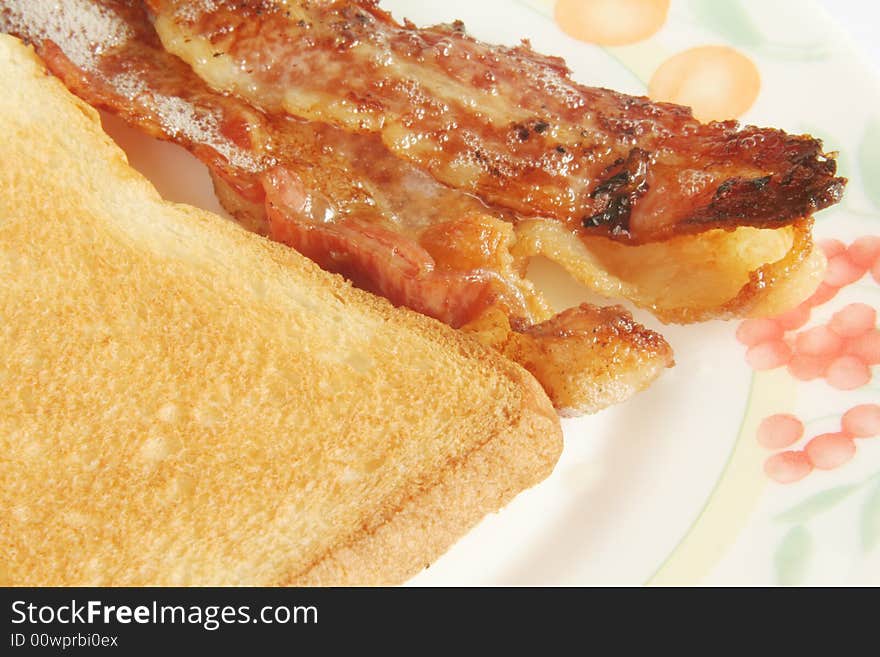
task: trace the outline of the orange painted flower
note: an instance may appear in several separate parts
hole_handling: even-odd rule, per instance
[[[669,0],[558,0],[555,7],[555,20],[562,30],[578,40],[601,45],[614,46],[630,44],[646,39],[658,31],[666,21],[669,7]]]
[[[760,75],[754,63],[747,57],[735,49],[725,46],[703,46],[690,49],[675,55],[661,64],[649,81],[649,95],[654,100],[671,102],[692,107],[696,117],[702,121],[733,119],[739,117],[751,107],[757,98],[760,88]]]

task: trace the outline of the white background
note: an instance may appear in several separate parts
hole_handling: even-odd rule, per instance
[[[880,29],[880,4],[875,0],[819,0],[819,3],[827,13],[833,17],[844,31],[850,36],[854,46],[858,47],[862,54],[868,61],[876,73],[880,74],[880,39],[877,34]]]

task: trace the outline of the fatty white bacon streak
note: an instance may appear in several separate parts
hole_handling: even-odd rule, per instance
[[[328,269],[346,274],[358,285],[463,329],[524,365],[542,384],[561,413],[589,413],[626,398],[647,385],[672,363],[671,350],[661,336],[635,323],[625,309],[583,305],[553,317],[538,293],[520,274],[521,264],[510,254],[515,240],[513,225],[499,212],[488,210],[479,200],[436,183],[429,175],[392,156],[376,137],[351,135],[330,126],[269,115],[238,99],[213,92],[185,63],[163,50],[141,5],[124,0],[70,0],[50,4],[28,0],[0,1],[0,28],[32,42],[52,72],[86,102],[114,113],[153,136],[182,144],[209,166],[224,204],[250,227],[298,249]]]
[[[834,176],[837,167],[817,140],[772,129],[739,126],[734,122],[700,124],[687,108],[574,83],[563,61],[533,52],[527,43],[514,48],[487,45],[467,36],[461,23],[425,28],[398,23],[373,0],[201,0],[148,0],[165,47],[185,60],[213,87],[233,92],[264,109],[331,123],[352,132],[377,134],[392,152],[447,184],[525,217],[552,218],[583,234],[603,236],[629,244],[642,244],[718,228],[786,226],[840,200],[845,180]]]

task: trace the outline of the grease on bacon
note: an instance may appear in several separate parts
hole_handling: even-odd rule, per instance
[[[484,44],[468,36],[461,23],[424,28],[398,23],[372,0],[259,0],[243,3],[233,0],[149,0],[162,42],[216,88],[231,91],[264,108],[335,125],[350,132],[378,135],[389,149],[451,187],[477,195],[489,204],[523,216],[555,219],[580,235],[602,236],[625,243],[641,244],[719,228],[786,226],[840,200],[845,180],[836,176],[835,160],[823,153],[819,140],[767,128],[741,127],[734,122],[702,124],[686,108],[574,83],[563,60],[534,53],[526,42],[514,48]]]
[[[525,261],[512,255],[517,236],[504,211],[488,209],[479,199],[438,184],[430,175],[393,156],[376,136],[349,134],[334,127],[266,113],[237,98],[212,91],[182,61],[164,51],[139,4],[122,0],[68,0],[51,14],[39,3],[14,0],[0,3],[0,27],[32,42],[49,67],[70,89],[92,105],[114,113],[153,136],[182,144],[209,166],[223,204],[252,229],[294,246],[332,271],[342,272],[359,285],[467,331],[531,369],[560,410],[570,413],[592,412],[623,399],[649,384],[672,360],[671,349],[661,336],[637,324],[622,308],[604,309],[585,304],[555,317],[534,287],[521,276]]]

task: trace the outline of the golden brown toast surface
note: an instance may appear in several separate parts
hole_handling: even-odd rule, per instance
[[[445,326],[354,289],[284,246],[273,244],[207,212],[164,202],[102,131],[97,114],[46,73],[33,53],[12,37],[0,36],[0,128],[4,141],[0,170],[0,559],[0,584],[351,584],[400,582],[434,559],[474,523],[550,473],[562,447],[559,421],[545,395],[523,369]]]

